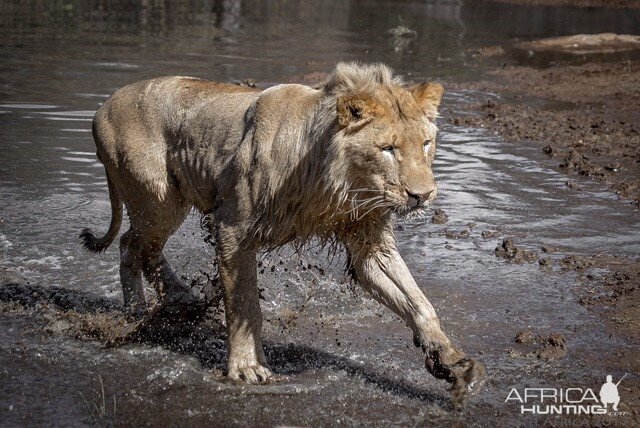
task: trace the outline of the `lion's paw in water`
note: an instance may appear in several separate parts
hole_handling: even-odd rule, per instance
[[[254,363],[250,365],[236,364],[231,363],[229,368],[228,377],[231,380],[237,382],[242,382],[252,384],[265,383],[272,379],[273,375],[271,369],[266,365],[262,365],[258,363]]]
[[[129,312],[127,317],[129,322],[119,335],[108,342],[109,346],[115,346],[129,342],[148,341],[159,343],[170,342],[180,337],[188,336],[195,327],[204,321],[208,310],[212,305],[211,300],[194,293],[186,291],[182,293],[174,293],[148,310],[144,310],[137,313]]]
[[[453,407],[459,410],[465,405],[467,401],[481,389],[485,382],[487,377],[486,366],[480,361],[467,356],[463,356],[454,363],[450,364],[446,362],[446,355],[437,350],[433,350],[427,357],[425,361],[425,366],[430,373],[437,378],[445,380],[451,384],[451,389],[450,389]]]
[[[486,370],[486,366],[481,361],[470,358],[465,358],[457,363],[451,368],[455,376],[451,389],[452,401],[454,405],[457,409],[461,409],[467,401],[481,389],[485,382],[487,377]]]

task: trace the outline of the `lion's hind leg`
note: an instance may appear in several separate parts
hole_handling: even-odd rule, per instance
[[[120,278],[123,291],[124,305],[133,315],[140,316],[145,312],[147,307],[144,292],[142,281],[142,265],[141,261],[139,240],[136,238],[134,230],[130,229],[123,234],[120,240],[120,253],[121,257],[120,266]]]
[[[153,316],[164,315],[170,315],[182,319],[193,319],[201,316],[205,312],[207,304],[205,296],[202,291],[196,287],[189,287],[174,270],[162,252],[169,237],[175,233],[186,217],[191,207],[190,203],[181,195],[177,186],[172,184],[167,189],[163,200],[155,200],[150,204],[138,208],[136,212],[130,215],[133,227],[139,240],[139,251],[142,271],[146,279],[154,288],[158,295],[158,304],[152,310]]]
[[[191,206],[180,194],[179,189],[166,178],[155,180],[169,182],[160,196],[146,176],[136,175],[127,170],[117,169],[117,177],[115,181],[123,197],[130,222],[130,230],[121,238],[121,276],[125,305],[136,313],[144,312],[146,308],[142,284],[142,273],[158,293],[161,301],[166,291],[173,288],[174,283],[180,285],[180,280],[166,260],[162,252],[167,240],[182,224]],[[154,159],[150,157],[149,164],[153,163]],[[155,165],[155,169],[160,169],[161,165]],[[135,161],[141,162],[140,158]]]
[[[161,251],[155,243],[149,243],[143,251],[143,272],[148,282],[153,285],[158,294],[159,300],[158,306],[154,308],[155,315],[167,315],[177,318],[192,320],[202,317],[207,308],[209,303],[203,290],[197,287],[192,287],[186,284],[174,270]]]

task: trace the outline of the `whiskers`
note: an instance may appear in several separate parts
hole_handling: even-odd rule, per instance
[[[427,211],[428,213],[427,207],[421,207],[408,210],[402,215],[403,219],[408,222],[420,222],[424,220],[427,216]]]
[[[346,213],[352,220],[357,221],[363,218],[375,210],[391,210],[394,206],[391,202],[386,199],[383,191],[373,189],[361,188],[359,189],[352,189],[347,192],[350,194],[354,194],[354,196],[347,199],[350,209]],[[372,196],[367,196],[372,194]]]
[[[400,219],[405,223],[422,223],[427,217],[429,209],[429,205],[428,203],[422,206],[410,208],[406,206],[395,210],[398,217]]]

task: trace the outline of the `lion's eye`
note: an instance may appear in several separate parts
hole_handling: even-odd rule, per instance
[[[426,140],[423,145],[424,154],[428,156],[429,148],[430,150],[431,140]]]
[[[390,145],[386,145],[381,148],[382,151],[387,152],[393,154],[394,150],[394,147]]]

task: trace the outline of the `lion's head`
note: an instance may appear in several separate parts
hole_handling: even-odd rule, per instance
[[[333,140],[339,167],[333,170],[346,185],[347,199],[360,215],[377,209],[394,211],[402,214],[425,207],[437,195],[437,188],[432,168],[436,147],[436,126],[434,122],[444,89],[439,83],[426,83],[408,87],[384,65],[339,64],[324,89],[335,96],[339,130]]]

